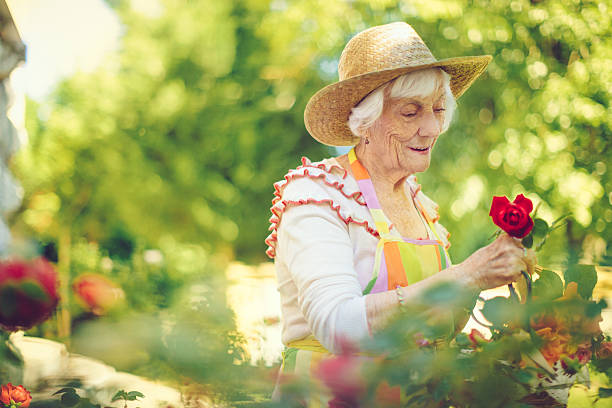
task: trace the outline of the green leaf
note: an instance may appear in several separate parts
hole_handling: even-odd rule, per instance
[[[112,402],[116,401],[120,399],[125,399],[127,398],[127,394],[124,390],[120,390],[112,397],[111,402]]]
[[[68,387],[64,387],[66,388],[61,388],[61,389],[53,393],[52,395],[56,395],[66,393],[76,393],[76,391],[74,388]]]
[[[61,404],[64,406],[68,407],[72,407],[79,403],[80,399],[80,396],[73,391],[75,390],[71,390],[74,392],[65,392],[61,397]]]
[[[553,221],[551,225],[551,228],[555,228],[563,221],[571,215],[569,214],[564,214]]]
[[[531,248],[533,245],[533,235],[534,234],[530,233],[522,239],[522,245],[527,248]]]
[[[458,346],[463,347],[468,347],[471,345],[471,341],[469,339],[468,335],[465,333],[461,332],[456,336],[455,340]]]
[[[607,302],[603,299],[598,302],[589,302],[586,306],[585,310],[585,314],[587,318],[593,318],[597,316],[601,315],[601,313],[607,306]]]
[[[592,296],[593,290],[597,282],[597,273],[594,265],[572,265],[564,272],[565,286],[570,282],[576,282],[578,285],[578,293],[585,299],[590,299]]]
[[[448,379],[444,378],[443,378],[438,385],[434,390],[433,395],[434,400],[439,401],[446,398],[451,389],[450,383],[449,383]]]
[[[563,283],[560,277],[555,272],[545,269],[538,273],[540,277],[533,283],[532,290],[533,296],[546,299],[555,299],[561,297],[563,294]]]
[[[32,280],[28,280],[23,282],[19,285],[19,289],[27,295],[31,299],[41,302],[45,302],[49,301],[49,297],[44,291],[40,284]]]
[[[534,376],[532,372],[528,370],[519,370],[516,375],[516,379],[521,383],[527,384],[528,383],[534,378]]]
[[[131,391],[127,393],[127,396],[128,400],[136,400],[136,398],[144,398],[144,395],[141,393],[137,391]]]
[[[494,297],[494,298],[487,300],[483,306],[482,313],[489,322],[498,327],[502,326],[506,323],[516,318],[515,304],[510,299],[503,297]]]
[[[612,388],[608,388],[600,387],[598,390],[599,397],[602,398],[607,398],[612,397]]]
[[[17,297],[16,288],[12,285],[8,285],[0,290],[0,316],[11,318],[17,310]]]
[[[546,221],[542,219],[538,218],[537,218],[535,219],[534,220],[534,224],[532,232],[533,235],[538,237],[541,238],[545,236],[549,231],[549,227]]]

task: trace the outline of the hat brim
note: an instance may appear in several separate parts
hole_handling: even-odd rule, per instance
[[[348,124],[348,119],[352,108],[356,105],[371,92],[380,86],[406,73],[429,68],[439,67],[449,74],[451,91],[457,100],[482,73],[493,58],[489,55],[479,56],[457,57],[417,66],[405,67],[373,72],[353,77],[327,86],[317,92],[309,101],[305,109],[304,116],[305,126],[312,137],[324,144],[334,146],[347,146],[357,144],[360,138],[352,134]]]

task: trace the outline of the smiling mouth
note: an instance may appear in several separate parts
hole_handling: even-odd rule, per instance
[[[431,148],[431,146],[427,146],[427,147],[418,148],[414,147],[409,147],[409,149],[410,149],[417,152],[426,152],[430,150]]]

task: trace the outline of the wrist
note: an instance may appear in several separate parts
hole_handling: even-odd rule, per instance
[[[464,267],[460,264],[458,265],[454,265],[450,268],[451,270],[451,278],[460,285],[465,288],[470,290],[481,291],[483,290],[480,284],[478,279]]]

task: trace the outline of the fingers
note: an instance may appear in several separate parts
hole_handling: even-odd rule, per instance
[[[501,235],[504,236],[502,243],[512,244],[514,247],[518,248],[520,252],[520,256],[524,262],[525,266],[524,271],[530,271],[534,269],[537,262],[537,258],[534,250],[523,246],[521,239],[514,237],[509,236],[509,235],[505,233]]]
[[[520,238],[512,237],[508,235],[511,240],[513,244],[522,249],[524,247]]]
[[[526,261],[529,266],[535,266],[537,263],[537,257],[535,251],[532,249],[527,249],[526,254]]]
[[[527,249],[526,254],[525,261],[527,265],[527,272],[531,275],[533,275],[535,268],[537,264],[537,259],[535,251],[531,249]]]
[[[481,290],[488,289],[504,285],[519,280],[522,271],[532,273],[535,263],[535,253],[531,250],[525,249],[520,240],[512,237],[506,234],[501,234],[494,242],[480,249],[470,256],[462,265],[469,273],[473,281]]]

